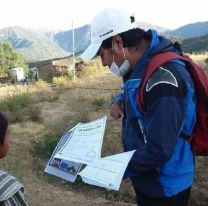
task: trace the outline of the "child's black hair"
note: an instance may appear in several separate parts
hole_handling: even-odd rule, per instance
[[[5,136],[7,131],[8,125],[8,120],[1,112],[0,115],[0,144],[3,144],[4,142]]]

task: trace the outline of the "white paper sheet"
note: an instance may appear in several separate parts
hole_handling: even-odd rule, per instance
[[[57,158],[75,162],[80,163],[87,164],[101,157],[101,150],[106,123],[106,121],[107,117],[104,117],[88,123],[83,123],[79,124],[79,126],[75,128],[74,132],[72,134],[71,139],[66,142],[63,147],[59,150],[55,156],[55,158]]]
[[[103,187],[109,189],[115,190],[119,190],[123,175],[130,160],[135,150],[118,154],[98,159],[92,162],[85,167],[79,174],[84,182],[90,184],[97,186]]]

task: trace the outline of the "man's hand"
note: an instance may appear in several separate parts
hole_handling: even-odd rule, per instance
[[[122,101],[119,101],[115,102],[113,105],[112,103],[110,113],[111,117],[113,117],[114,119],[118,119],[123,116],[123,112],[124,106]]]

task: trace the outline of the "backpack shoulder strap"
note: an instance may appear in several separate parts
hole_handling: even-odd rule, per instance
[[[141,86],[138,91],[137,96],[138,105],[140,109],[141,112],[144,112],[143,103],[143,92],[145,87],[147,83],[147,82],[153,73],[162,65],[170,61],[175,59],[179,59],[187,61],[189,61],[189,58],[188,60],[182,56],[177,55],[175,52],[168,51],[170,52],[163,52],[158,54],[154,56],[153,56],[148,65],[143,79],[141,85]]]

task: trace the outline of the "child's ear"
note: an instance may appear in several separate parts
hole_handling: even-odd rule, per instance
[[[4,158],[7,154],[9,150],[9,134],[8,129],[7,131],[4,138],[4,143],[2,144],[0,144],[0,158]]]

